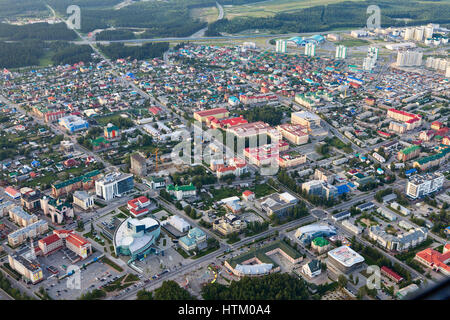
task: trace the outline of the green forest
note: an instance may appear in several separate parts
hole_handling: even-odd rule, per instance
[[[417,1],[394,0],[379,0],[375,1],[354,2],[348,1],[335,4],[316,6],[288,13],[279,13],[272,17],[261,18],[251,17],[236,18],[231,20],[225,19],[212,23],[207,31],[206,35],[211,36],[218,36],[220,32],[237,33],[247,30],[254,29],[272,30],[278,33],[325,31],[338,28],[360,28],[365,26],[368,17],[366,10],[369,5],[378,5],[381,10],[381,24],[383,27],[394,26],[405,26],[405,21],[396,19],[412,19],[411,25],[430,23],[430,22],[444,24],[450,22],[450,3],[425,3]]]

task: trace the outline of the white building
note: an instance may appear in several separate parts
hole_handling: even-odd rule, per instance
[[[348,220],[344,220],[342,223],[342,226],[349,230],[351,232],[355,234],[361,234],[363,230],[362,228],[352,223]]]
[[[134,187],[133,175],[119,172],[114,172],[108,174],[101,179],[95,181],[96,195],[104,200],[108,201],[116,197],[120,197],[124,193],[132,191]]]
[[[180,217],[176,215],[172,215],[166,220],[168,224],[169,224],[182,233],[187,232],[191,227],[191,226],[187,221]]]
[[[305,55],[310,56],[315,56],[316,45],[313,43],[307,43],[305,46]]]
[[[336,47],[336,51],[335,58],[338,59],[345,59],[347,56],[347,47],[346,47],[343,45],[339,45]]]
[[[406,50],[407,51],[399,51],[397,55],[397,66],[420,66],[422,63],[423,52]]]
[[[390,221],[395,221],[397,217],[396,216],[395,214],[387,209],[381,207],[377,209],[377,212],[381,214],[384,217]]]
[[[287,41],[285,40],[281,40],[281,39],[276,41],[276,52],[285,53],[286,53],[287,49]]]
[[[87,210],[93,207],[94,207],[94,196],[89,194],[85,191],[80,191],[78,190],[74,192],[73,197],[73,204],[77,205],[82,208],[82,209]]]
[[[406,194],[410,197],[414,199],[420,198],[427,195],[432,193],[442,188],[444,183],[444,177],[442,173],[438,172],[433,172],[435,173],[430,173],[422,175],[415,175],[410,177],[407,184],[406,189]]]

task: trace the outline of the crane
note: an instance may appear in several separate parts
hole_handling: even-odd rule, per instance
[[[147,158],[150,159],[154,154],[155,156],[155,172],[159,171],[158,170],[158,163],[159,159],[158,156],[159,148],[156,148],[154,153],[150,153],[149,157]]]

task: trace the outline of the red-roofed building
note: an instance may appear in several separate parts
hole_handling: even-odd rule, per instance
[[[409,113],[404,111],[392,108],[388,110],[387,115],[388,117],[402,122],[406,124],[406,130],[411,130],[421,125],[421,119],[422,121],[421,115]]]
[[[450,275],[450,266],[446,265],[450,262],[450,244],[447,243],[444,247],[442,254],[432,248],[428,248],[424,250],[417,253],[414,259],[430,268],[436,271],[439,271],[448,276]]]
[[[215,129],[218,128],[228,128],[239,125],[243,124],[247,124],[249,122],[242,116],[238,116],[240,117],[231,118],[220,120],[219,120],[215,118],[210,120],[210,126]]]
[[[250,201],[256,200],[255,199],[255,195],[252,191],[248,190],[247,190],[243,192],[242,196],[245,200]]]
[[[385,266],[382,266],[381,269],[381,273],[393,281],[397,283],[401,282],[403,279],[402,277],[395,272],[389,268]]]
[[[148,207],[150,206],[151,202],[148,198],[144,196],[139,197],[132,200],[128,201],[127,206],[131,214],[136,217],[146,214],[150,211]]]
[[[14,199],[17,199],[21,197],[21,193],[13,188],[9,186],[5,188],[4,191],[7,195]]]
[[[58,230],[54,230],[52,234],[38,241],[38,246],[40,250],[36,253],[46,256],[64,247],[75,253],[79,257],[75,258],[70,258],[72,263],[81,260],[85,259],[88,255],[92,254],[92,248],[90,243],[83,237],[76,233],[72,230],[65,230],[62,229]]]
[[[155,106],[151,107],[147,110],[154,115],[156,115],[162,111],[162,109],[158,107]]]
[[[435,130],[439,130],[443,127],[443,123],[442,123],[438,121],[435,121],[431,123],[431,129]]]
[[[216,108],[212,109],[194,112],[194,119],[198,121],[205,122],[206,122],[209,117],[212,117],[217,119],[221,119],[229,117],[229,112],[227,109],[223,108]]]
[[[390,134],[380,130],[377,130],[377,133],[381,136],[388,138],[392,135]]]

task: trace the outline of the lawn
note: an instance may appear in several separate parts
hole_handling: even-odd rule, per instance
[[[347,39],[349,40],[344,40],[336,42],[336,45],[343,45],[347,47],[351,47],[364,46],[369,44],[370,42],[366,40],[358,39]]]

